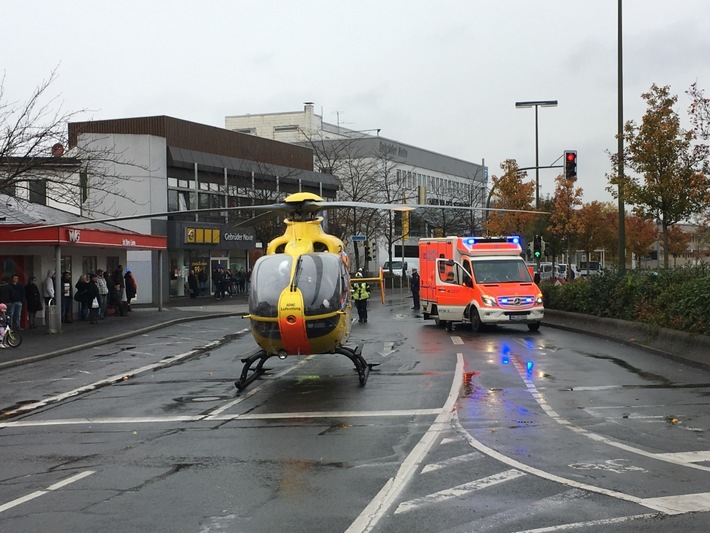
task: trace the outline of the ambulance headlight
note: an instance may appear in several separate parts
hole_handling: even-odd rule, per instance
[[[494,297],[486,295],[482,295],[481,299],[484,305],[492,307],[496,307],[496,301]]]
[[[542,305],[543,303],[543,298],[542,294],[538,294],[535,300],[535,303],[538,305]]]

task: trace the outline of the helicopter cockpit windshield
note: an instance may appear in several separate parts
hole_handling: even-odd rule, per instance
[[[292,262],[292,257],[284,254],[262,256],[255,264],[251,279],[252,289],[249,296],[249,309],[252,314],[264,317],[278,317],[278,306],[279,298],[283,290],[289,285]]]
[[[299,267],[296,272],[294,284],[302,293],[305,307],[305,315],[315,315],[331,313],[340,309],[343,296],[343,277],[345,273],[342,261],[338,255],[327,253],[316,253],[312,254],[305,254],[299,257]]]

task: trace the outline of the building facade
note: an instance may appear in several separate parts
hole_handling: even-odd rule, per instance
[[[91,176],[88,177],[88,192],[82,215],[98,219],[109,213],[114,216],[154,214],[150,217],[114,222],[120,227],[148,234],[166,236],[168,255],[163,271],[169,281],[164,290],[169,297],[185,295],[186,280],[190,270],[204,271],[209,279],[217,266],[236,272],[241,269],[248,270],[279,228],[250,225],[249,220],[254,214],[248,206],[278,202],[291,193],[301,191],[316,193],[325,199],[335,199],[339,182],[332,176],[313,171],[313,155],[309,148],[265,139],[165,116],[157,116],[71,123],[69,127],[70,146],[110,148],[121,162],[113,162],[113,172],[122,178],[122,189],[110,198],[105,195],[92,196]],[[139,280],[154,286],[158,279],[150,273],[158,258],[154,252],[129,250],[126,263]],[[194,209],[213,210],[200,213],[180,213]],[[213,285],[208,280],[208,292]]]

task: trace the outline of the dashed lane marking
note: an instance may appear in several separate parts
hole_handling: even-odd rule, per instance
[[[77,474],[66,479],[51,485],[43,490],[39,490],[1,505],[0,506],[0,513],[27,502],[53,491],[58,490],[68,485],[95,473],[95,471],[85,471]]]

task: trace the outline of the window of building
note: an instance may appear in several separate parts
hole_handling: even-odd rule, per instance
[[[82,274],[95,273],[97,268],[97,256],[82,256]]]

